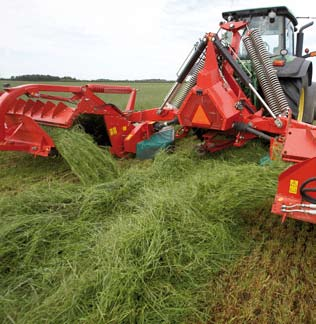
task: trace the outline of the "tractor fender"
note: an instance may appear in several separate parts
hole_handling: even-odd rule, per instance
[[[312,62],[300,57],[296,57],[292,60],[286,62],[285,66],[281,67],[276,67],[278,77],[281,78],[298,78],[302,79],[303,83],[307,83],[302,85],[305,86],[310,86],[312,82],[312,75],[313,71]]]

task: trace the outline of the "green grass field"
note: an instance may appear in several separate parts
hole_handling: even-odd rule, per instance
[[[316,321],[316,311],[314,303],[316,277],[314,273],[316,233],[313,225],[290,220],[281,225],[279,217],[269,214],[276,187],[277,176],[286,166],[280,162],[262,167],[258,161],[267,154],[269,148],[255,141],[240,149],[231,149],[201,158],[195,154],[194,148],[198,141],[192,137],[177,143],[175,154],[162,152],[152,161],[123,160],[113,159],[106,150],[97,148],[82,133],[58,132],[61,137],[60,152],[75,159],[70,160],[59,157],[41,158],[13,152],[0,152],[0,322],[5,323],[271,323],[312,323]],[[139,84],[133,85],[140,90],[137,105],[140,109],[159,106],[171,84]],[[89,151],[90,162],[83,153]],[[74,163],[77,158],[82,158],[82,163]],[[123,102],[113,102],[121,107]]]
[[[141,110],[160,106],[165,96],[172,85],[172,83],[146,83],[140,82],[136,83],[120,82],[114,82],[110,83],[105,84],[123,85],[132,86],[138,90],[137,94],[136,109]],[[112,95],[108,94],[104,95],[101,94],[100,97],[104,99],[107,102],[117,105],[120,109],[124,109],[127,103],[128,95]],[[10,83],[11,87],[19,85],[26,84],[29,82],[9,81],[0,81],[0,85],[6,83]],[[55,84],[62,85],[72,85],[79,86],[87,84],[83,82],[59,82]],[[50,82],[41,82],[43,83],[50,84]]]

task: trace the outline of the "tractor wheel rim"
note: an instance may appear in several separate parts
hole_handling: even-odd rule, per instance
[[[297,120],[301,122],[303,119],[304,110],[305,94],[304,88],[302,88],[299,101],[298,110],[298,115]]]

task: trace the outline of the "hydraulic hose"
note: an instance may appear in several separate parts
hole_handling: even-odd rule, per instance
[[[233,128],[239,131],[248,132],[253,134],[259,137],[260,138],[264,139],[268,141],[272,140],[271,139],[271,136],[268,135],[251,127],[251,126],[245,123],[241,122],[235,122],[233,126]]]
[[[307,185],[312,182],[316,182],[316,177],[312,177],[303,182],[300,188],[300,193],[303,199],[311,203],[316,204],[316,198],[312,197],[309,193],[315,192],[316,194],[316,188],[306,188]]]

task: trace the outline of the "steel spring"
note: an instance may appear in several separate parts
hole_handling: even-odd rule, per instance
[[[249,36],[245,36],[243,39],[244,44],[253,64],[258,80],[264,94],[266,100],[270,108],[275,115],[280,115],[280,110],[277,103],[276,97],[270,84],[269,81],[268,77],[261,63],[252,41]]]
[[[189,74],[190,78],[188,81],[183,82],[183,83],[178,91],[177,95],[171,100],[170,104],[178,108],[179,108],[187,95],[192,88],[196,85],[197,79],[198,74],[204,66],[205,62],[205,51],[201,54],[200,58],[192,68]]]
[[[259,30],[255,28],[250,31],[250,37],[262,66],[265,71],[272,90],[276,98],[281,113],[287,112],[289,107],[288,103],[276,73],[275,69],[274,69],[268,52],[260,34]]]

